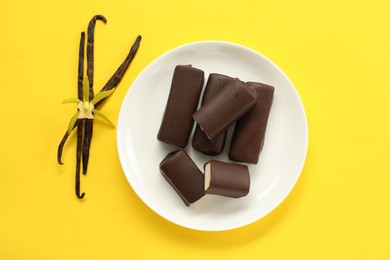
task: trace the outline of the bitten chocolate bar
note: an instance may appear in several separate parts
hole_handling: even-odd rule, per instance
[[[157,138],[159,140],[166,143],[176,145],[183,148],[187,145],[194,121],[193,123],[192,114],[196,111],[204,80],[204,73],[202,70],[195,68],[190,65],[178,65],[175,69],[173,76],[170,90],[165,110]]]
[[[214,156],[220,154],[224,147],[227,133],[227,129],[215,137],[214,137],[212,142],[200,128],[197,123],[193,137],[192,144],[193,148],[205,154]],[[215,73],[211,73],[208,78],[208,80],[204,92],[201,105],[202,106],[208,102],[224,87],[233,80],[233,78],[225,75]]]
[[[199,125],[202,130],[211,141],[219,134],[225,130],[255,105],[257,98],[255,91],[245,85],[245,83],[240,80],[235,78],[212,98],[209,102],[205,103],[200,109],[193,114],[194,119]]]
[[[203,174],[192,160],[185,151],[181,150],[174,152],[170,153],[161,161],[160,166],[160,170],[162,174],[168,182],[175,190],[182,199],[187,206],[188,206],[198,200],[204,196],[204,176]]]
[[[230,197],[237,198],[245,196],[249,193],[250,185],[250,179],[248,167],[244,165],[237,164],[218,161],[214,160],[210,160],[210,161],[206,163],[204,167],[205,171],[205,194],[212,194]]]
[[[230,147],[229,156],[231,160],[256,164],[258,163],[259,157],[264,143],[264,139],[269,115],[273,101],[274,91],[274,87],[265,84],[253,82],[248,82],[247,84],[256,91],[258,98],[256,105],[252,109],[236,122],[236,123]]]

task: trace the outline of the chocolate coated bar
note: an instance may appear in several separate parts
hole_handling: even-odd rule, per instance
[[[189,137],[191,133],[193,122],[192,114],[196,111],[204,80],[204,72],[201,70],[191,66],[179,65],[175,68],[166,107],[158,134],[157,139],[163,142],[183,147],[187,145]]]
[[[255,91],[247,87],[245,83],[236,78],[235,78],[220,91],[208,102],[192,115],[193,117],[200,127],[210,140],[212,140],[219,134],[225,130],[255,105],[257,98]]]
[[[215,137],[214,137],[212,142],[200,128],[200,127],[197,123],[193,137],[192,143],[192,147],[203,153],[209,155],[217,155],[221,153],[224,147],[227,133],[227,129]],[[212,99],[220,90],[233,80],[233,78],[225,75],[215,73],[211,73],[208,78],[208,80],[204,92],[201,105],[202,106]]]
[[[269,115],[273,101],[274,91],[274,87],[265,84],[253,82],[246,83],[257,92],[258,100],[256,104],[252,109],[236,122],[236,124],[230,147],[229,158],[232,160],[250,163],[257,164],[264,143],[264,139]]]
[[[205,164],[205,194],[212,194],[230,197],[237,198],[245,196],[249,193],[250,185],[250,179],[248,167],[244,165],[237,164],[218,161],[214,160],[211,160]]]
[[[160,170],[162,174],[179,195],[187,206],[204,196],[204,175],[198,168],[192,160],[185,151],[181,150],[174,152],[170,153],[161,161],[160,166]]]

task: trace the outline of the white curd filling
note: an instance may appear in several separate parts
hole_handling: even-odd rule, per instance
[[[211,167],[210,162],[206,164],[205,167],[204,185],[205,192],[206,191],[209,189],[211,180]]]

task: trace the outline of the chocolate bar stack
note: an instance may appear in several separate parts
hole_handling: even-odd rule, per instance
[[[201,94],[204,81],[204,73],[200,68],[195,68],[190,65],[177,65],[174,71],[170,90],[166,107],[157,137],[159,141],[185,148],[189,141],[194,121],[197,123],[192,140],[192,147],[205,155],[213,156],[221,154],[225,145],[228,129],[235,125],[228,156],[230,160],[246,163],[257,164],[263,146],[268,118],[273,101],[274,87],[258,82],[244,82],[237,78],[215,73],[211,73],[208,78],[199,110],[197,107]],[[184,150],[178,150],[167,155],[160,164],[160,170],[162,174],[179,195],[187,206],[198,200],[206,194],[212,194],[235,198],[246,196],[249,192],[250,184],[250,174],[247,166],[238,163],[210,160],[204,164],[204,173],[202,173]]]

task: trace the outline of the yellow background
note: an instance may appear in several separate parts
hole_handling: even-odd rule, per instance
[[[354,1],[350,0],[290,1],[271,0],[259,1],[154,1],[50,0],[20,1],[3,0],[0,9],[0,207],[0,259],[156,259],[169,257],[179,259],[390,259],[390,14],[389,1]],[[100,110],[116,123],[122,101],[130,85],[143,68],[161,54],[182,44],[202,40],[221,40],[235,42],[252,48],[273,60],[290,78],[299,92],[307,114],[309,130],[309,147],[306,163],[299,181],[288,197],[275,211],[251,225],[231,231],[209,233],[185,229],[162,219],[141,202],[128,183],[121,169],[116,148],[116,132],[100,120],[95,121],[88,176],[81,176],[81,190],[86,192],[86,199],[80,202],[74,195],[75,142],[74,134],[65,147],[63,156],[64,166],[59,166],[56,161],[57,146],[74,111],[70,106],[60,104],[64,98],[76,96],[78,43],[80,32],[86,29],[90,18],[96,14],[104,14],[109,21],[105,26],[99,21],[96,28],[95,67],[95,90],[100,89],[122,61],[136,36],[140,33],[143,37],[139,52],[115,93]]]

